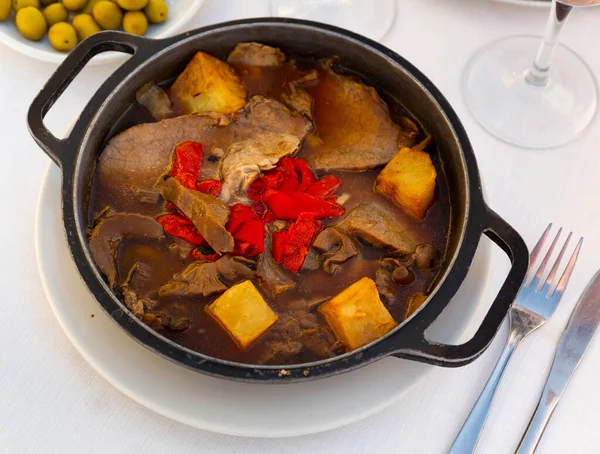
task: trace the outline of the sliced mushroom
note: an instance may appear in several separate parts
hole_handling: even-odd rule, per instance
[[[312,247],[321,252],[320,257],[323,263],[323,269],[330,274],[335,274],[343,263],[360,254],[361,248],[357,241],[336,227],[328,227],[319,233],[315,239]]]
[[[199,296],[206,297],[215,294],[224,292],[228,287],[223,281],[231,285],[244,280],[253,278],[256,272],[254,270],[255,262],[241,257],[225,256],[214,262],[194,262],[179,274],[175,274],[172,279],[159,290],[159,296],[163,297],[178,296]]]
[[[164,234],[163,227],[156,221],[152,218],[143,215],[130,213],[117,213],[115,215],[101,219],[93,229],[90,238],[90,247],[95,261],[102,272],[107,278],[110,286],[115,287],[117,280],[116,255],[119,243],[126,237],[132,237],[158,239],[163,238]]]
[[[133,267],[129,271],[125,280],[119,287],[119,291],[123,299],[125,306],[138,318],[142,319],[146,311],[153,309],[158,305],[158,303],[145,298],[139,298],[136,292],[130,288],[131,281],[138,270],[140,264],[136,262]]]
[[[397,284],[402,285],[407,285],[413,282],[415,278],[414,273],[405,266],[401,265],[394,269],[391,275],[392,281]]]
[[[440,254],[438,250],[429,244],[421,244],[416,247],[414,254],[414,259],[416,267],[420,270],[428,270],[433,269],[439,266],[440,262]]]
[[[163,120],[167,118],[171,118],[176,115],[171,101],[167,93],[160,87],[153,82],[149,82],[136,92],[136,99],[138,103],[147,109],[154,119],[159,120]]]
[[[258,280],[262,288],[268,292],[272,298],[276,298],[297,285],[290,274],[273,259],[271,252],[271,231],[267,230],[265,237],[265,250],[259,257],[257,265],[257,274]]]

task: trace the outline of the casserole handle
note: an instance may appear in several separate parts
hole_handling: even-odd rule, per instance
[[[68,137],[59,139],[48,130],[43,121],[45,116],[54,104],[79,73],[94,56],[103,52],[114,51],[131,54],[131,58],[121,65],[103,84],[95,95],[93,99],[105,99],[125,76],[145,58],[152,47],[149,39],[121,32],[108,31],[95,34],[81,43],[67,56],[32,102],[28,112],[27,122],[29,131],[36,142],[43,150],[59,167],[64,168],[64,160],[72,157],[73,153],[67,152],[74,147],[78,148],[80,139],[77,132],[85,130],[99,106],[91,102],[85,107],[72,131]]]
[[[412,333],[410,341],[404,340],[406,346],[399,346],[392,354],[397,357],[413,359],[441,366],[456,367],[468,364],[482,354],[494,338],[519,290],[527,272],[529,261],[529,253],[526,245],[520,235],[505,221],[492,210],[486,206],[482,228],[482,232],[501,248],[508,256],[511,261],[511,267],[501,288],[481,324],[472,338],[468,341],[460,345],[449,345],[433,342],[427,339],[425,333],[426,329],[441,312],[444,308],[438,307],[433,300],[434,305],[428,304],[423,311],[426,326],[419,326]],[[439,300],[438,306],[445,302]]]

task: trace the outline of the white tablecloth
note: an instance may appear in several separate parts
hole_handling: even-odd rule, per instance
[[[33,244],[34,213],[41,179],[49,161],[29,137],[24,120],[30,101],[55,69],[51,64],[37,62],[0,45],[0,141],[3,164],[0,168],[2,202],[0,271],[0,452],[70,453],[255,452],[328,452],[443,453],[448,449],[488,377],[506,337],[506,325],[488,350],[474,364],[458,369],[438,369],[392,407],[379,414],[347,427],[317,435],[286,439],[244,439],[213,434],[170,421],[134,403],[107,383],[83,360],[61,330],[48,305],[38,277]],[[585,135],[566,147],[548,151],[531,151],[513,148],[490,137],[470,118],[460,93],[461,74],[469,57],[483,44],[506,35],[542,33],[547,11],[480,0],[398,0],[398,19],[384,42],[426,73],[452,103],[464,123],[476,151],[489,204],[522,233],[530,245],[550,220],[586,237],[582,255],[565,297],[553,319],[523,344],[507,372],[478,450],[482,453],[513,453],[537,400],[560,335],[578,295],[598,267],[600,208],[596,199],[600,191],[600,125],[597,119]],[[539,448],[542,453],[600,453],[600,395],[598,387],[600,372],[600,337],[592,345],[558,407]],[[47,116],[47,123],[53,131],[63,131],[101,82],[114,70],[114,66],[87,67]],[[600,8],[575,11],[561,39],[584,57],[599,78],[600,70],[598,27]],[[268,1],[208,1],[188,28],[236,18],[268,15]],[[502,254],[495,254],[490,292],[498,288],[508,267]]]

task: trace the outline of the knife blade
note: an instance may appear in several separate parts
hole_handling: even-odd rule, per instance
[[[586,351],[600,323],[600,269],[589,283],[577,303],[558,345],[553,363],[536,409],[531,419],[528,427],[521,441],[516,454],[526,454],[534,452],[549,420],[557,404]]]

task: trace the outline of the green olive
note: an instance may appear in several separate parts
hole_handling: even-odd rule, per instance
[[[117,4],[123,9],[129,11],[137,11],[141,10],[147,6],[148,2],[148,0],[117,0]]]
[[[141,36],[145,35],[148,27],[148,21],[144,13],[140,11],[129,11],[125,13],[123,20],[123,30],[128,33]]]
[[[87,2],[87,0],[62,0],[62,5],[63,3],[64,7],[70,11],[77,11],[85,7]]]
[[[48,26],[51,26],[59,22],[64,22],[68,21],[69,16],[69,12],[63,5],[59,3],[54,3],[56,4],[51,4],[44,8],[43,15],[46,20]]]
[[[11,13],[11,9],[12,5],[11,4],[11,0],[0,0],[0,21],[4,21],[5,20],[9,17]]]
[[[164,0],[149,0],[147,5],[144,9],[144,13],[145,13],[150,23],[157,24],[162,23],[166,21],[168,17],[168,6]]]
[[[72,24],[75,29],[77,33],[78,39],[81,41],[94,34],[102,30],[100,27],[95,21],[91,15],[87,14],[80,14],[73,17]]]
[[[51,45],[58,51],[67,52],[71,50],[77,43],[77,35],[73,26],[66,22],[60,22],[51,26],[48,32],[48,38]]]
[[[117,30],[121,25],[123,14],[117,4],[107,0],[99,1],[94,7],[93,12],[93,17],[98,24],[105,30]]]
[[[46,35],[47,25],[43,15],[38,9],[32,6],[28,6],[18,10],[15,19],[16,26],[20,33],[27,39],[35,41],[39,41]]]
[[[102,0],[89,0],[86,5],[82,12],[84,14],[92,15],[94,6],[101,1],[104,1]]]
[[[31,6],[36,8],[38,9],[40,8],[40,4],[39,0],[12,0],[12,6],[14,11],[18,11],[23,8]]]

